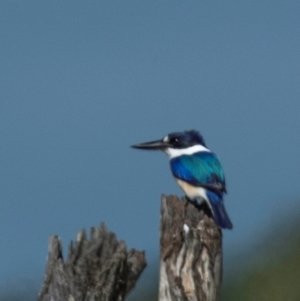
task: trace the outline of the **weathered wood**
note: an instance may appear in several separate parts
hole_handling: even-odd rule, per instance
[[[161,255],[160,260],[160,270],[159,301],[217,301],[219,296],[222,274],[222,232],[215,224],[208,209],[206,203],[200,206],[196,206],[184,198],[180,199],[174,195],[168,196],[163,195],[161,205],[160,248]]]
[[[70,244],[67,260],[64,263],[62,252],[62,245],[60,239],[56,236],[50,237],[48,258],[43,285],[38,298],[39,301],[115,301],[121,301],[133,287],[146,265],[145,256],[144,252],[140,252],[133,249],[127,251],[125,242],[118,241],[114,233],[108,231],[103,223],[99,228],[91,228],[91,238],[88,239],[84,230],[78,233],[76,242]]]

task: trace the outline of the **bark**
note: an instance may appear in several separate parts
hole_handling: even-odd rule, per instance
[[[99,228],[92,228],[90,240],[87,237],[84,230],[78,233],[77,238],[75,243],[71,242],[69,248],[69,253],[64,263],[62,252],[62,244],[60,240],[57,236],[50,237],[49,246],[49,251],[43,285],[38,298],[39,301],[76,301],[80,300],[89,301],[122,301],[128,293],[134,286],[138,278],[146,265],[145,254],[134,249],[128,251],[124,241],[118,241],[114,233],[108,232],[103,223]]]
[[[219,297],[222,274],[222,232],[215,224],[211,216],[210,211],[206,204],[197,206],[184,198],[180,199],[174,195],[166,196],[162,195],[161,212],[160,241],[160,270],[159,301],[217,301]]]

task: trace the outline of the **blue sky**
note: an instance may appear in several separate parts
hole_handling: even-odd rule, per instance
[[[149,261],[154,262],[158,257],[158,238],[160,194],[182,194],[170,174],[167,158],[163,153],[140,152],[130,149],[131,144],[160,138],[170,132],[196,128],[203,134],[209,147],[217,153],[225,169],[229,192],[225,199],[227,210],[234,224],[233,231],[224,231],[225,265],[237,250],[252,246],[278,222],[288,222],[289,213],[297,206],[300,190],[299,182],[300,76],[300,3],[296,1],[150,1],[2,1],[0,5],[0,184],[0,217],[2,224],[2,242],[0,246],[0,282],[18,279],[40,283],[44,270],[49,235],[58,234],[62,239],[65,247],[80,229],[97,225],[102,221],[131,247],[146,250]]]

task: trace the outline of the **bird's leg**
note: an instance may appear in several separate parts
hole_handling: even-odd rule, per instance
[[[207,203],[204,199],[200,198],[191,198],[186,195],[185,197],[187,201],[188,202],[194,205],[198,210],[202,210],[210,217],[212,217],[212,213]]]

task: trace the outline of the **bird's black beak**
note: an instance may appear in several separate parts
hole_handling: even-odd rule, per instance
[[[132,145],[131,147],[133,148],[147,150],[161,150],[165,149],[170,146],[169,143],[165,142],[162,140],[158,140],[154,141],[148,142]]]

